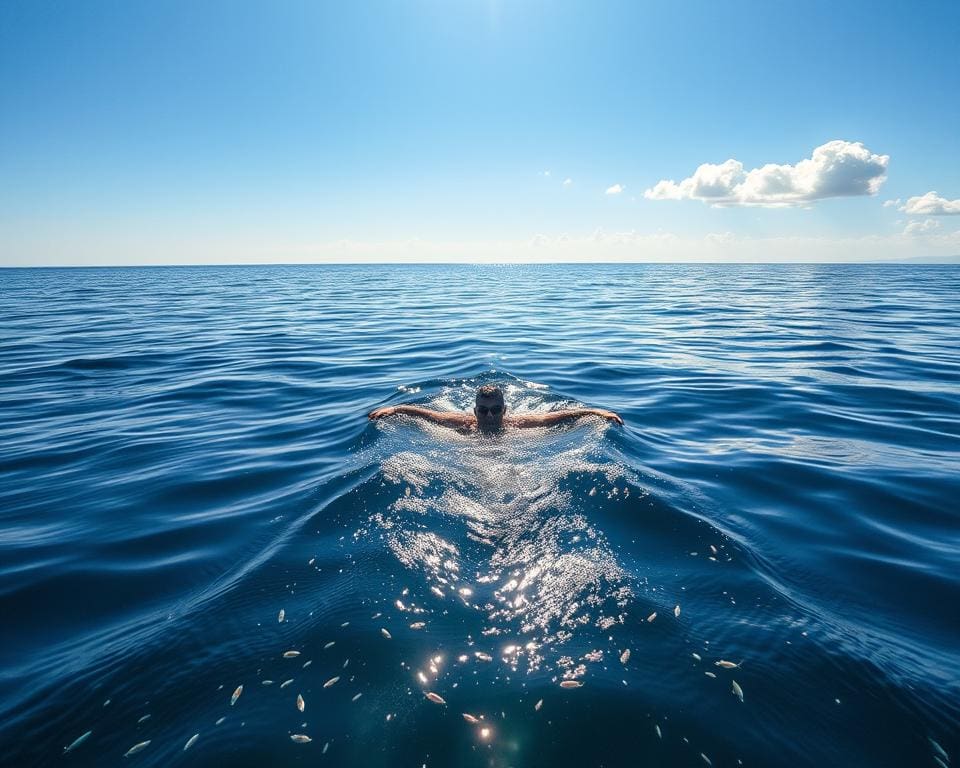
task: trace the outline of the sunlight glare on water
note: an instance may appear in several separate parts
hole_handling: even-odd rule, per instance
[[[625,468],[603,458],[601,444],[607,428],[604,421],[594,418],[571,434],[544,428],[510,430],[505,434],[479,438],[430,424],[378,423],[386,441],[398,449],[382,461],[383,478],[398,489],[398,498],[371,518],[373,526],[359,535],[383,535],[399,562],[419,576],[427,603],[440,598],[447,611],[459,614],[453,621],[463,627],[463,644],[510,647],[514,670],[523,656],[533,670],[543,665],[545,654],[562,655],[564,644],[594,645],[600,635],[624,620],[621,614],[632,596],[630,580],[602,532],[592,525],[562,481],[579,474],[603,478],[605,494],[629,473]],[[514,413],[533,411],[544,405],[534,386],[526,389],[515,383],[505,392]],[[430,406],[442,410],[468,410],[471,404],[442,392]],[[432,530],[439,525],[450,532],[448,541]],[[412,430],[427,435],[427,440],[409,435]],[[409,449],[420,444],[423,452]]]

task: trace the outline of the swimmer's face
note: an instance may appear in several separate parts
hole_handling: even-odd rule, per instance
[[[494,432],[502,429],[502,424],[506,409],[502,396],[492,395],[494,396],[477,395],[474,412],[477,422],[478,429],[483,432]]]

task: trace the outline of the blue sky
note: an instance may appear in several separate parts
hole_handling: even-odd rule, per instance
[[[960,106],[956,52],[959,3],[681,3],[440,0],[401,2],[53,2],[8,0],[0,6],[0,264],[199,263],[254,261],[667,259],[742,260],[891,258],[960,253]]]

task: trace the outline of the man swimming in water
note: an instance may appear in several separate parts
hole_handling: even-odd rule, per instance
[[[543,413],[534,413],[508,417],[502,389],[494,385],[483,385],[477,390],[475,405],[472,415],[468,413],[440,412],[418,406],[406,405],[390,406],[374,410],[367,415],[372,420],[395,414],[403,414],[420,417],[441,425],[463,430],[487,433],[499,432],[505,427],[515,427],[519,428],[551,426],[561,422],[587,415],[596,415],[623,425],[623,419],[615,412],[594,408],[581,408]]]

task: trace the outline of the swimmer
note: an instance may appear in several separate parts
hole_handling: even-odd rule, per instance
[[[595,408],[580,408],[542,413],[535,413],[512,416],[506,416],[507,408],[502,390],[496,385],[484,385],[477,389],[474,413],[442,412],[411,405],[390,406],[376,409],[368,414],[369,419],[374,420],[395,414],[404,414],[419,417],[441,425],[467,431],[490,433],[502,431],[504,427],[526,428],[551,426],[569,420],[589,415],[595,415],[623,425],[623,420],[616,412]]]

